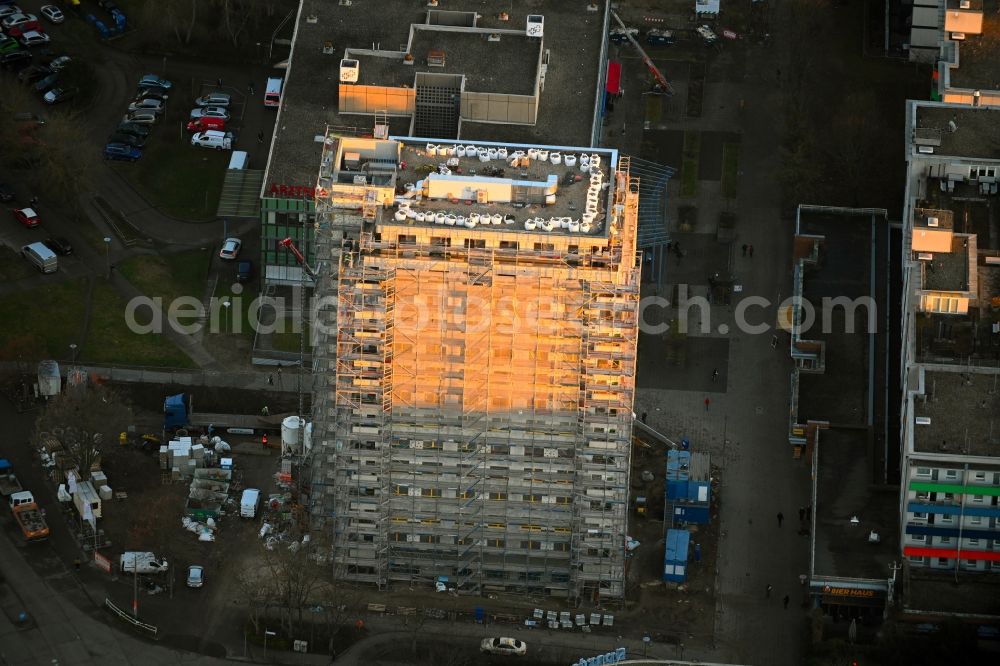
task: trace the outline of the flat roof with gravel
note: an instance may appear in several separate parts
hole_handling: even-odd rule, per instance
[[[917,128],[938,130],[941,142],[940,146],[934,149],[935,153],[949,156],[974,157],[993,159],[1000,159],[1000,109],[993,107],[972,108],[960,106],[931,106],[918,103],[916,115]],[[955,123],[955,131],[951,131],[950,121]]]
[[[997,391],[998,383],[998,373],[936,371],[926,367],[924,381],[926,397],[918,396],[914,399],[914,417],[926,417],[926,422],[921,421],[914,427],[914,448],[917,452],[957,454],[1000,457],[1000,426],[997,422],[997,414],[1000,409],[1000,395]]]

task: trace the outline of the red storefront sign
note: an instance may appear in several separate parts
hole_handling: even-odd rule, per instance
[[[271,196],[283,198],[306,198],[313,199],[317,197],[325,197],[329,193],[323,188],[318,188],[301,185],[291,185],[272,183],[269,190]]]

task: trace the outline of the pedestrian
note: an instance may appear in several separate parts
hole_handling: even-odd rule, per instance
[[[679,242],[675,242],[673,246],[674,251],[675,255],[679,258],[682,257],[682,251]]]
[[[717,368],[713,370],[713,372],[712,381],[715,382],[719,375],[719,372]]]
[[[806,519],[807,521],[811,522],[812,506],[810,503],[806,508]]]
[[[765,598],[770,598],[771,593],[773,589],[773,587],[771,584],[767,584],[766,587],[765,594]]]
[[[790,599],[789,595],[785,595],[783,599],[783,606],[786,611],[789,605]]]
[[[777,347],[778,339],[777,335],[772,335],[771,347],[773,349]]]
[[[743,257],[747,257],[748,248],[748,244],[743,244],[742,247],[742,255]]]
[[[261,408],[261,415],[263,416],[267,416],[269,415],[269,411],[267,406],[266,405]]]
[[[267,383],[269,386],[273,386],[274,382],[273,376],[272,374],[268,374],[267,379]]]
[[[705,411],[707,412],[709,411],[710,403],[711,402],[709,397],[705,397],[704,402]]]
[[[799,510],[799,516],[800,522],[804,521],[805,519],[805,507],[801,507]]]
[[[214,430],[214,425],[210,423],[208,426],[207,430],[207,434],[210,439],[213,436]]]
[[[223,88],[223,80],[220,76],[217,80],[217,87],[221,88],[222,86]]]
[[[37,206],[39,202],[39,200],[37,196],[32,196],[29,202],[31,206]]]
[[[777,520],[779,528],[783,525],[782,524],[784,518],[783,513],[779,512],[778,512],[776,518],[777,516]]]
[[[248,85],[249,94],[250,96],[254,96],[255,92],[255,87],[253,82],[250,82]]]
[[[76,571],[80,571],[81,567],[81,562],[79,558],[75,558],[77,559],[74,559],[74,566]]]
[[[648,413],[644,411],[642,414],[641,419],[642,422],[646,424],[647,420]]]
[[[748,244],[748,252],[749,258],[753,258],[754,252],[754,248],[752,244]]]
[[[264,131],[260,130],[258,133],[257,137],[258,143],[263,143],[264,139]]]

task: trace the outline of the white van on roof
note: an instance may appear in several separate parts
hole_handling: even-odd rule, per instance
[[[255,518],[260,498],[260,490],[252,488],[248,488],[243,491],[240,501],[240,516],[246,518]]]

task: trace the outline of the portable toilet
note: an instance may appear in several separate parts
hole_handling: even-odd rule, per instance
[[[670,529],[667,533],[664,561],[663,578],[664,582],[676,582],[681,583],[686,581],[687,574],[688,551],[690,540],[690,533],[685,530]]]
[[[111,10],[111,15],[113,18],[118,32],[124,32],[126,25],[126,18],[124,14],[118,9]]]

